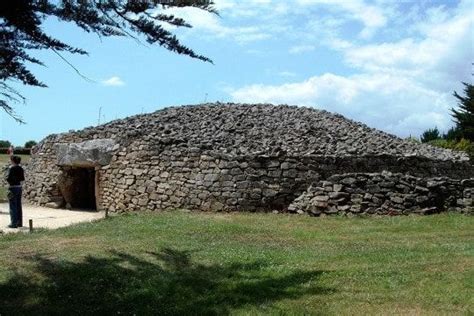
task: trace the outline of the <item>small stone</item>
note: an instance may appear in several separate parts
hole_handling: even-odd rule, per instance
[[[143,198],[139,198],[138,203],[138,205],[143,206],[147,205],[149,200],[148,197],[141,197]]]
[[[61,202],[48,202],[50,203],[46,203],[45,206],[46,207],[50,208],[57,209],[61,208],[63,205],[63,203]]]
[[[326,208],[328,207],[328,203],[327,202],[317,201],[316,200],[315,206],[317,206],[319,208]]]
[[[329,196],[325,195],[317,195],[319,196],[315,196],[313,199],[314,201],[321,202],[325,202],[329,201]]]
[[[262,191],[262,195],[265,197],[272,197],[278,194],[278,191],[277,191],[270,189],[265,189]]]
[[[379,183],[380,187],[387,188],[393,188],[395,185],[395,183],[391,181],[383,181]]]
[[[365,193],[363,199],[366,200],[371,200],[373,197],[373,195],[369,193]]]
[[[332,199],[345,199],[349,197],[349,194],[344,192],[342,192],[336,191],[338,192],[333,192],[329,193],[329,198]]]
[[[350,186],[356,183],[357,180],[355,178],[349,177],[350,178],[345,178],[342,180],[341,181],[342,183]]]
[[[429,192],[429,189],[425,188],[426,187],[416,186],[415,189],[416,192],[427,193]]]
[[[223,204],[220,202],[216,201],[211,204],[211,209],[215,211],[220,211],[224,209],[224,204]]]
[[[336,207],[338,208],[337,209],[340,211],[347,211],[352,207],[348,205],[340,205]]]
[[[361,211],[361,205],[351,205],[350,210],[351,212],[356,213],[360,213]]]
[[[393,202],[397,204],[403,204],[404,201],[403,198],[397,196],[393,196],[389,199]]]
[[[325,213],[332,214],[334,214],[338,212],[338,207],[334,206],[329,206],[325,211]]]
[[[207,174],[204,176],[204,180],[207,181],[214,182],[218,180],[219,179],[219,175],[217,174]]]
[[[465,207],[469,207],[474,205],[473,203],[473,199],[471,198],[465,198],[463,199],[457,199],[457,205]]]
[[[428,201],[430,199],[426,196],[420,196],[416,197],[416,203],[421,204],[422,204]]]
[[[447,183],[444,181],[427,181],[427,188],[434,188],[439,187]]]

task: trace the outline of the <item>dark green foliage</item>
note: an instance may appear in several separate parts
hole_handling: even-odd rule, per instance
[[[24,148],[31,148],[36,145],[37,145],[37,142],[33,140],[29,140],[31,141],[27,141],[24,146]]]
[[[26,148],[18,147],[14,149],[15,156],[16,155],[30,155],[31,153],[31,148]]]
[[[50,50],[70,65],[68,61],[63,57],[62,52],[85,55],[88,53],[80,48],[72,46],[48,35],[43,30],[43,23],[47,18],[54,17],[64,22],[72,22],[87,32],[94,32],[101,37],[118,36],[126,36],[136,39],[142,35],[149,44],[157,44],[173,52],[208,62],[212,60],[196,53],[191,49],[181,44],[174,34],[163,27],[162,22],[178,27],[192,27],[182,19],[168,14],[159,14],[159,9],[170,7],[194,7],[211,12],[215,12],[210,1],[202,0],[159,1],[153,0],[98,0],[94,1],[72,0],[9,0],[0,2],[0,107],[21,123],[21,118],[16,115],[10,102],[24,102],[24,97],[9,85],[9,81],[20,82],[25,85],[41,87],[47,86],[41,81],[28,69],[27,64],[31,63],[44,66],[43,62],[29,54],[34,50]]]
[[[436,126],[435,128],[426,130],[422,135],[421,138],[421,142],[424,143],[431,142],[429,141],[435,140],[441,138],[441,135]]]
[[[448,130],[446,133],[441,136],[437,128],[429,129],[422,134],[421,139],[422,142],[428,142],[434,146],[466,152],[474,160],[474,87],[472,84],[464,83],[464,87],[465,96],[461,96],[456,92],[454,92],[454,96],[459,100],[457,109],[452,109],[452,115],[456,125]]]
[[[465,87],[464,90],[465,96],[459,95],[455,90],[454,95],[458,100],[458,109],[452,109],[452,115],[456,124],[456,125],[460,132],[460,137],[466,139],[470,141],[474,141],[474,85],[467,83],[463,83]]]
[[[11,145],[10,141],[6,140],[0,140],[0,148],[7,148],[11,146],[12,144]]]
[[[462,138],[461,136],[461,132],[458,127],[451,127],[443,136],[442,138],[446,140],[457,140]]]

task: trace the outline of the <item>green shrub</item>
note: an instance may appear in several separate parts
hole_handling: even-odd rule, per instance
[[[429,144],[437,147],[446,148],[451,148],[451,141],[449,141],[445,139],[437,138],[439,139],[432,140],[427,143]]]
[[[472,159],[474,159],[474,143],[464,138],[458,141],[454,140],[448,140],[439,138],[428,142],[431,145],[438,147],[455,150],[458,151],[463,151],[467,153],[470,157]]]
[[[405,138],[405,140],[415,143],[420,143],[421,141],[416,137],[410,135],[409,137]]]
[[[458,142],[456,143],[454,148],[455,150],[464,151],[472,158],[470,159],[474,159],[474,143],[468,140],[463,138]]]
[[[426,130],[421,136],[420,138],[422,143],[428,143],[434,140],[441,138],[441,135],[437,127],[434,127],[436,128]]]
[[[37,142],[33,140],[29,140],[31,141],[27,141],[24,146],[24,148],[31,148],[36,145],[37,145]]]

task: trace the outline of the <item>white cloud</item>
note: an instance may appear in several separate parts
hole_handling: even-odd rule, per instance
[[[420,134],[424,129],[437,125],[441,129],[448,129],[452,123],[448,110],[455,104],[451,90],[459,90],[461,81],[470,81],[474,22],[472,6],[469,0],[462,0],[457,5],[440,5],[436,3],[389,0],[298,0],[290,2],[273,0],[216,0],[216,6],[223,18],[197,9],[189,8],[179,9],[179,15],[193,25],[196,34],[214,39],[228,39],[243,43],[255,42],[271,38],[298,44],[288,48],[287,54],[299,54],[319,50],[322,56],[332,54],[330,63],[337,63],[339,57],[343,67],[337,64],[340,74],[329,71],[324,74],[316,74],[303,80],[278,85],[251,83],[239,88],[226,89],[235,101],[286,103],[317,106],[364,122],[368,124],[403,136]],[[251,48],[246,53],[261,56],[267,53],[261,47]],[[288,71],[272,72],[294,81],[294,74]]]
[[[315,49],[316,48],[312,45],[296,45],[298,46],[294,46],[289,49],[289,53],[292,54],[297,54],[314,51]]]
[[[320,38],[319,44],[335,51],[341,55],[343,63],[352,68],[351,74],[340,75],[329,72],[321,75],[313,75],[305,80],[280,84],[250,84],[230,91],[230,95],[237,102],[260,102],[283,103],[312,106],[343,114],[350,118],[361,121],[369,125],[401,136],[420,135],[424,130],[436,126],[443,131],[453,125],[449,109],[457,104],[452,95],[453,90],[462,91],[461,81],[470,81],[472,69],[474,14],[470,8],[469,1],[462,0],[458,7],[433,7],[427,10],[409,9],[411,20],[400,12],[392,12],[386,16],[378,10],[370,10],[357,18],[364,22],[364,29],[372,29],[378,32],[383,25],[384,42],[369,40],[370,36],[364,38],[364,34],[359,34],[359,38],[343,37],[339,27],[345,23],[338,18],[321,19],[306,24],[308,30],[314,31],[307,38],[307,43],[315,42],[315,38]],[[299,0],[304,5],[327,4],[342,7],[349,11],[362,13],[363,1]],[[393,10],[393,3],[378,0],[377,5],[381,6],[386,4]],[[410,22],[410,28],[400,29],[402,19],[406,23]]]
[[[125,83],[120,77],[116,76],[113,76],[108,79],[102,80],[101,83],[102,85],[107,86],[124,86],[125,84]]]
[[[200,32],[207,35],[207,36],[219,38],[228,38],[233,39],[240,43],[245,43],[270,38],[271,34],[267,32],[263,26],[227,26],[223,24],[223,19],[216,15],[203,10],[191,7],[185,7],[181,8],[170,8],[162,11],[163,13],[172,14],[182,18],[192,26],[191,32]],[[229,2],[222,7],[226,9],[231,8],[236,4]]]
[[[297,2],[301,5],[307,6],[324,5],[328,6],[335,10],[343,11],[347,13],[345,17],[348,21],[350,19],[359,21],[365,26],[359,34],[361,38],[367,39],[373,36],[378,29],[386,25],[387,21],[387,17],[385,15],[381,6],[371,5],[362,0],[350,0],[352,1],[344,0],[298,0]]]
[[[216,10],[221,11],[231,9],[233,10],[235,8],[236,4],[234,1],[230,0],[215,0],[214,2],[214,6]]]
[[[342,114],[370,125],[399,135],[419,134],[424,130],[436,125],[441,129],[447,129],[450,124],[450,118],[445,115],[449,106],[449,94],[442,93],[419,86],[416,82],[405,78],[388,75],[372,74],[355,75],[346,77],[327,73],[320,76],[314,76],[304,81],[277,85],[264,85],[258,84],[246,86],[232,91],[231,96],[235,101],[242,102],[284,103],[311,106]]]
[[[248,0],[244,1],[226,0],[216,0],[214,6],[222,17],[193,7],[163,9],[159,12],[172,14],[182,18],[194,27],[187,32],[210,38],[224,38],[234,40],[242,44],[264,40],[280,36],[289,37],[297,37],[310,30],[302,28],[294,21],[301,21],[303,25],[308,24],[322,22],[325,31],[337,28],[350,21],[359,21],[362,25],[358,33],[361,38],[368,39],[379,29],[387,24],[387,19],[382,6],[367,4],[365,0],[296,0],[291,2],[270,0]],[[163,23],[164,28],[175,30],[174,26]],[[314,13],[324,10],[324,14]],[[293,27],[300,28],[293,31]],[[327,14],[328,9],[332,14]]]
[[[460,15],[454,19],[441,24],[433,23],[429,29],[421,40],[416,40],[412,38],[407,38],[396,42],[368,45],[357,47],[353,47],[345,53],[347,60],[355,66],[372,70],[377,70],[392,67],[401,69],[412,68],[428,68],[439,63],[442,58],[454,50],[464,51],[468,55],[472,55],[472,46],[468,45],[472,40],[473,17],[466,15]],[[471,59],[472,56],[465,56]]]
[[[474,15],[472,11],[460,9],[450,12],[446,11],[428,14],[425,20],[422,20],[413,26],[419,31],[414,36],[405,38],[397,41],[364,45],[353,45],[345,49],[340,49],[347,64],[360,70],[371,73],[390,73],[411,78],[418,83],[439,91],[445,91],[452,90],[454,85],[461,81],[470,80],[471,76],[471,70],[469,66],[473,58],[473,41]],[[433,18],[433,14],[439,17]]]
[[[285,77],[293,77],[297,76],[297,74],[293,72],[287,71],[282,71],[278,73],[280,76]]]
[[[221,13],[234,18],[252,18],[257,17],[261,20],[266,20],[274,18],[274,17],[284,15],[290,12],[290,5],[287,3],[282,1],[262,0],[248,0],[244,1],[222,0],[214,0],[215,3],[214,7]],[[265,15],[261,13],[265,11]]]

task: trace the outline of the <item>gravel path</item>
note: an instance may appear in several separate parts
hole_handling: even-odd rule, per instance
[[[33,226],[36,228],[44,228],[53,229],[68,226],[72,224],[83,222],[88,222],[105,217],[105,212],[68,210],[62,209],[54,209],[36,206],[34,205],[23,205],[23,223],[24,227],[17,229],[11,229],[7,227],[10,223],[9,207],[7,203],[0,203],[0,231],[7,233],[18,232],[22,231],[26,232],[30,229],[28,227],[29,219],[33,219]]]

